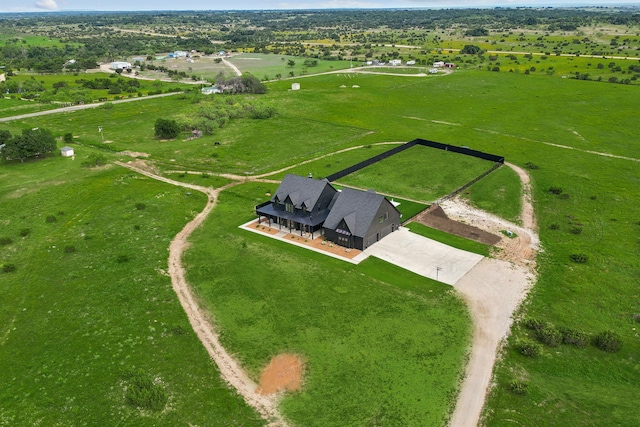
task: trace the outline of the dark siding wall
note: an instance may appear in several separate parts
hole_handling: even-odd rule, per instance
[[[365,249],[384,237],[397,229],[401,223],[400,215],[398,212],[389,201],[385,199],[381,204],[364,239],[364,247]],[[386,213],[388,214],[388,219],[381,223],[380,223],[378,218]]]

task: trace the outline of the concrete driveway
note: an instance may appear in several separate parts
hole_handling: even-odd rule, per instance
[[[354,260],[359,261],[369,256],[374,256],[420,275],[448,284],[452,286],[479,262],[483,256],[454,248],[428,238],[413,233],[402,226],[400,229],[386,236],[359,255]]]

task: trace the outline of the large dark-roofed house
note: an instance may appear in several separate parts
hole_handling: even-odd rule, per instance
[[[256,207],[256,212],[259,217],[267,217],[270,225],[274,223],[279,224],[280,228],[285,227],[291,231],[296,230],[313,234],[320,230],[329,212],[329,207],[337,191],[327,180],[317,180],[291,174],[287,174],[276,191],[271,200]]]
[[[344,247],[363,250],[400,227],[400,213],[385,197],[372,191],[363,191],[346,188],[339,192],[326,180],[318,180],[287,174],[273,196],[269,201],[256,206],[256,212],[260,220],[265,217],[269,220],[269,227],[273,223],[292,231],[299,230],[301,234],[310,232],[312,240],[317,232],[324,233],[326,239]]]
[[[326,239],[342,246],[364,250],[387,235],[396,230],[400,225],[400,212],[385,197],[371,190],[365,191],[344,188],[338,195],[332,206],[323,226]]]

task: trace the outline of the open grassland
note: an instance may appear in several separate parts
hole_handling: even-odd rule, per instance
[[[533,332],[517,326],[497,370],[497,382],[485,413],[486,425],[507,425],[513,420],[525,425],[578,425],[603,424],[636,426],[640,423],[634,397],[637,391],[640,344],[632,315],[639,313],[638,269],[640,220],[636,206],[640,205],[640,157],[640,145],[635,143],[640,99],[637,87],[520,74],[467,70],[431,79],[410,77],[330,75],[304,79],[301,91],[289,92],[290,82],[273,82],[261,100],[277,107],[278,116],[263,121],[239,120],[200,140],[159,142],[153,138],[152,123],[159,117],[168,117],[193,103],[189,97],[142,101],[135,105],[114,105],[112,109],[80,112],[5,124],[13,133],[23,127],[47,126],[59,135],[72,131],[82,145],[101,145],[97,125],[104,125],[106,139],[115,141],[105,146],[149,153],[150,159],[209,172],[267,172],[346,147],[386,141],[407,141],[419,137],[504,155],[506,160],[520,166],[530,162],[540,167],[530,170],[543,250],[538,263],[539,280],[521,314],[588,333],[590,337],[604,330],[615,330],[624,344],[620,353],[606,353],[594,348],[544,347],[539,358],[527,358],[518,353],[516,343]],[[316,255],[234,230],[238,221],[223,230],[209,221],[204,229],[212,234],[197,236],[186,261],[205,265],[201,271],[188,270],[205,300],[208,286],[217,299],[224,291],[224,283],[214,284],[219,270],[206,275],[213,258],[197,259],[197,252],[217,251],[214,241],[230,249],[213,260],[235,269],[231,260],[244,262],[240,252],[279,253],[259,266],[249,265],[240,273],[249,278],[232,291],[251,301],[256,311],[260,302],[274,314],[277,309],[259,270],[268,270],[270,287],[283,275],[289,287],[295,279],[307,293],[305,265],[319,265],[311,274],[334,274],[341,287],[361,286],[356,274],[338,275],[349,268],[330,260],[316,261]],[[242,320],[224,319],[223,338],[256,373],[273,352],[291,350],[305,354],[308,348],[287,339],[308,316],[290,317],[273,324],[269,317],[255,318],[243,333]],[[468,197],[480,205],[494,197],[483,194],[504,194],[503,203],[487,203],[484,209],[512,218],[520,202],[515,196],[515,178],[502,168],[470,188]],[[235,219],[251,217],[253,205],[265,200],[265,187],[253,196],[225,192],[216,219],[226,224],[224,206],[244,206]],[[314,176],[324,176],[335,167],[337,156],[312,163]],[[219,306],[212,300],[210,310],[230,313],[235,307],[232,299]],[[515,394],[508,386],[515,379],[528,384],[526,394]],[[250,346],[246,342],[257,339],[258,332],[268,332],[268,343]],[[306,416],[293,404],[285,403],[286,412],[304,420]],[[572,263],[571,255],[586,255],[587,263]],[[359,342],[360,332],[342,340]],[[318,294],[312,309],[328,296]],[[18,299],[6,306],[21,309]],[[35,300],[40,294],[28,294],[25,301]],[[225,333],[226,324],[239,334]],[[311,170],[304,168],[295,170],[304,175]],[[35,169],[25,183],[40,173]],[[237,203],[224,197],[246,199]],[[390,277],[380,282],[396,284]],[[282,300],[297,294],[291,290]],[[356,84],[361,88],[339,88]],[[27,368],[14,371],[31,373]]]
[[[14,99],[9,97],[5,97],[0,99],[0,117],[6,117],[15,116],[15,115],[32,113],[38,111],[54,109],[60,107],[55,104],[43,104],[33,101],[26,101]]]
[[[173,426],[181,424],[228,426],[264,425],[262,421],[235,393],[226,387],[192,329],[174,293],[166,273],[167,248],[170,240],[207,202],[201,194],[187,195],[183,189],[156,182],[115,166],[92,170],[81,168],[79,155],[76,160],[58,157],[23,163],[3,164],[0,170],[0,216],[2,220],[0,255],[0,362],[3,367],[0,371],[0,425],[156,425]],[[133,375],[152,383],[159,402],[167,401],[159,410],[139,409],[128,401]],[[8,265],[14,266],[16,271],[4,272]]]
[[[170,70],[181,72],[185,72],[189,76],[195,76],[199,79],[209,80],[213,82],[220,77],[228,78],[236,76],[233,70],[222,62],[215,62],[216,57],[208,56],[202,56],[198,58],[194,58],[192,63],[187,62],[187,58],[167,58],[158,60],[156,59],[150,61],[146,60],[144,62],[145,65],[152,65],[156,67],[165,67]],[[138,70],[140,76],[144,78],[157,79],[163,78],[167,75],[158,70],[147,70]],[[129,58],[129,61],[133,64],[135,58]]]
[[[372,188],[383,193],[427,202],[431,202],[452,192],[493,167],[495,163],[469,156],[424,146],[415,146],[375,163],[340,179],[340,183],[366,189]]]
[[[286,55],[251,53],[244,53],[227,59],[232,63],[238,67],[244,73],[250,73],[261,79],[269,80],[277,78],[276,74],[285,77],[290,77],[292,72],[294,76],[309,74],[313,74],[346,68],[350,68],[350,62],[346,61],[333,61],[317,59],[317,66],[305,66],[304,63],[308,58]],[[294,61],[294,66],[289,65],[289,61]]]
[[[443,425],[461,373],[469,335],[469,320],[462,303],[448,287],[374,259],[357,266],[237,228],[239,224],[253,217],[252,207],[264,199],[265,184],[247,184],[225,191],[221,196],[219,205],[205,224],[192,238],[193,245],[185,257],[189,280],[195,287],[202,302],[211,312],[222,334],[222,343],[241,360],[255,379],[271,357],[283,352],[299,354],[306,362],[303,391],[285,397],[282,410],[296,425],[313,426],[366,425],[390,418],[405,426]]]
[[[522,207],[521,200],[522,185],[514,170],[506,166],[502,166],[469,187],[459,195],[468,200],[474,205],[481,209],[494,213],[503,218],[516,223],[518,222]]]

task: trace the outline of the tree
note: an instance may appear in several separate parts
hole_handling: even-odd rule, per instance
[[[154,126],[155,136],[161,139],[174,139],[178,136],[180,132],[180,128],[176,120],[159,118],[156,121]]]
[[[479,46],[473,45],[465,45],[461,51],[459,52],[462,54],[478,54],[483,52],[483,51]]]
[[[289,60],[288,59],[287,64],[290,67],[294,67],[295,65],[295,61],[293,60]]]
[[[56,149],[56,142],[51,132],[45,129],[35,128],[31,129],[23,129],[22,134],[5,141],[6,146],[2,148],[2,156],[7,159],[18,159],[22,162],[27,158],[35,157],[49,153]],[[0,141],[8,137],[8,131],[2,131],[0,134]]]

